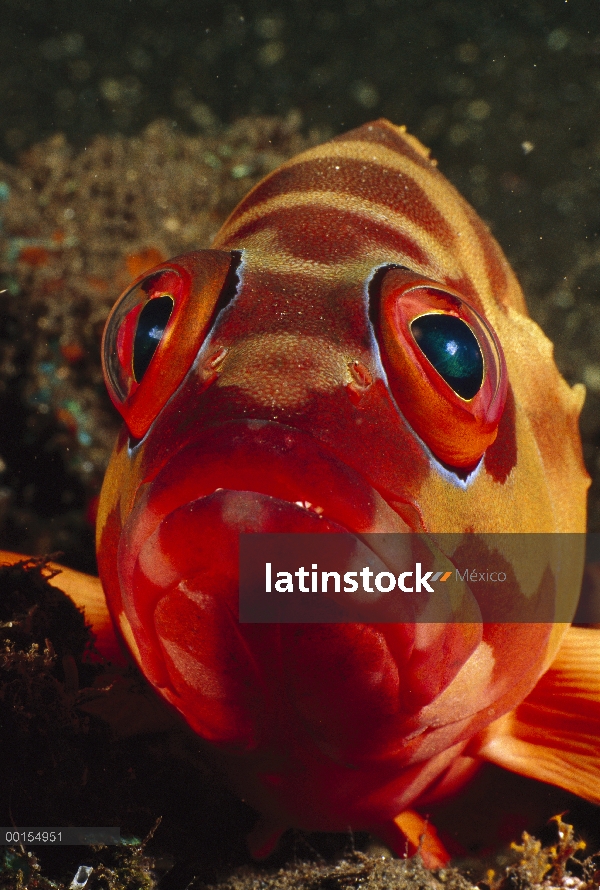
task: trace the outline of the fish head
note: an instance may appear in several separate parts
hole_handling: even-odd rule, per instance
[[[565,629],[533,623],[513,630],[482,622],[304,627],[240,625],[237,620],[239,535],[256,532],[373,534],[422,532],[436,545],[436,535],[472,533],[584,531],[586,484],[577,424],[582,388],[569,389],[554,365],[551,345],[527,314],[519,285],[487,227],[437,170],[418,142],[387,122],[376,122],[298,156],[258,184],[229,217],[211,248],[180,256],[145,273],[121,296],[108,320],[102,346],[108,393],[125,420],[103,486],[98,519],[98,564],[114,621],[146,677],[203,738],[246,759],[240,786],[262,809],[277,809],[289,823],[325,827],[373,824],[413,801],[444,770],[472,735],[523,699],[550,661]],[[578,588],[576,563],[552,568],[556,587]]]

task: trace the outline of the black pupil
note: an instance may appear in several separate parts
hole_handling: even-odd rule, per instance
[[[411,323],[411,331],[416,342],[428,360],[457,395],[466,400],[472,399],[480,389],[483,379],[483,357],[477,339],[468,325],[460,319],[454,316],[436,313],[420,316]]]
[[[174,306],[173,297],[165,295],[150,300],[146,303],[139,316],[137,324],[133,348],[133,371],[136,382],[140,383],[160,342]]]

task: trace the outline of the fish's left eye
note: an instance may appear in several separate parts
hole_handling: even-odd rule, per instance
[[[406,269],[391,267],[384,270],[374,282],[377,292],[375,323],[382,348],[381,352],[391,391],[406,420],[439,460],[455,468],[466,468],[475,464],[495,439],[506,399],[507,377],[503,352],[497,337],[486,319],[460,294],[449,286],[425,278]]]
[[[190,369],[211,325],[230,290],[227,285],[239,262],[238,254],[215,250],[203,250],[180,256],[147,272],[131,285],[118,301],[110,314],[103,336],[102,354],[104,375],[111,400],[124,419],[133,438],[138,439],[143,437],[158,414],[179,386]]]

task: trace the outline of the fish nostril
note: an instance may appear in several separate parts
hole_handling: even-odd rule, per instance
[[[219,368],[228,352],[227,347],[220,345],[215,349],[207,360],[207,364],[210,368],[215,370]]]
[[[199,377],[204,388],[214,382],[222,371],[222,366],[226,357],[229,352],[228,348],[221,344],[216,344],[208,353],[199,364],[197,372]]]
[[[354,403],[357,404],[371,385],[373,381],[372,375],[368,368],[359,360],[355,359],[349,365],[349,369],[352,379],[346,386],[346,390]]]
[[[354,360],[350,365],[350,371],[356,383],[364,389],[368,388],[372,383],[373,379],[371,373],[364,363],[358,360]]]

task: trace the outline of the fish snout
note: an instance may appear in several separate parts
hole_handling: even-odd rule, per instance
[[[216,385],[218,390],[235,387],[239,399],[251,406],[292,413],[305,410],[313,399],[341,393],[347,387],[367,389],[373,379],[366,365],[360,364],[363,373],[358,385],[353,368],[360,363],[325,336],[313,336],[297,333],[267,332],[249,337],[236,344],[229,352],[222,364]]]

